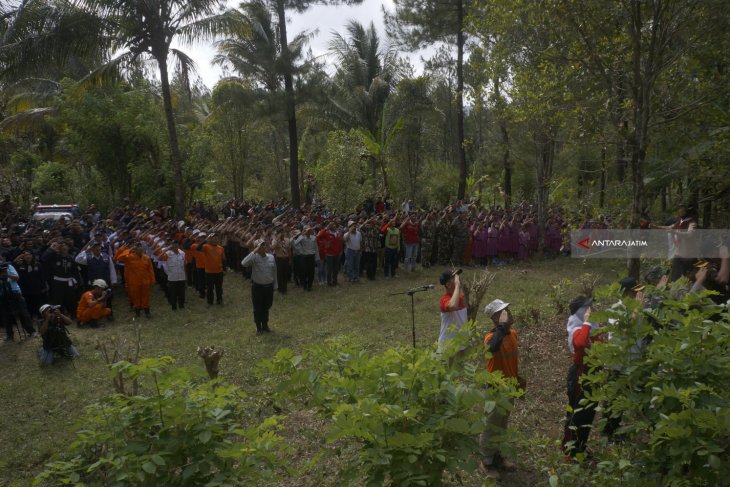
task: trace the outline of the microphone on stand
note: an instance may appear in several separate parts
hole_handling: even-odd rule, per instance
[[[425,284],[427,285],[420,286],[413,288],[410,289],[406,292],[410,293],[424,291],[431,289],[435,287],[433,284]]]

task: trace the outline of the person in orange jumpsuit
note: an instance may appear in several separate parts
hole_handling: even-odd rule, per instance
[[[144,310],[146,316],[150,318],[150,299],[151,287],[155,282],[154,271],[150,257],[144,253],[141,242],[137,242],[131,249],[125,249],[118,253],[116,260],[124,263],[125,269],[125,281],[129,297],[136,316],[140,316],[141,310]]]
[[[102,279],[96,279],[92,284],[92,290],[85,292],[82,296],[77,308],[76,315],[80,326],[88,325],[92,327],[97,327],[97,320],[109,316],[112,311],[107,305],[107,301],[111,294],[107,291],[108,287],[106,282]]]

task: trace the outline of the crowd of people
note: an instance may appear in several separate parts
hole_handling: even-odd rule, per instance
[[[211,306],[223,304],[225,272],[239,272],[252,281],[254,316],[258,334],[269,332],[268,311],[273,301],[273,290],[285,295],[293,285],[311,293],[313,286],[339,286],[344,279],[351,283],[360,283],[362,279],[395,278],[399,272],[414,272],[418,264],[426,268],[436,265],[471,266],[501,265],[528,258],[539,249],[537,220],[534,207],[524,202],[510,210],[499,207],[487,208],[461,201],[440,209],[417,209],[410,200],[397,207],[391,200],[367,200],[350,214],[337,213],[323,207],[291,208],[285,200],[262,202],[230,200],[218,208],[195,204],[184,220],[172,220],[170,207],[151,209],[129,204],[112,210],[105,219],[93,204],[72,219],[34,221],[18,210],[7,195],[0,203],[0,218],[4,226],[0,240],[0,256],[7,289],[2,289],[2,323],[8,340],[14,340],[15,331],[35,337],[42,304],[52,305],[81,326],[95,327],[114,318],[121,299],[112,297],[123,288],[131,310],[137,316],[151,317],[150,297],[154,283],[159,285],[173,310],[185,309],[188,288]],[[569,253],[569,230],[576,222],[569,222],[559,208],[550,209],[543,234],[545,255],[552,257]],[[602,217],[587,224],[602,229],[609,223]],[[268,271],[261,266],[270,263]]]
[[[16,331],[44,340],[38,356],[42,364],[51,364],[58,355],[74,358],[79,354],[69,338],[68,326],[96,327],[117,315],[124,295],[133,316],[152,318],[150,295],[155,284],[159,285],[173,311],[186,308],[188,291],[211,307],[224,304],[224,277],[229,270],[250,278],[253,316],[257,334],[270,333],[269,316],[275,293],[287,294],[292,284],[307,294],[315,286],[340,286],[340,268],[349,283],[397,277],[398,272],[413,272],[418,268],[504,265],[528,258],[542,248],[549,259],[570,253],[569,231],[578,228],[607,228],[610,223],[606,218],[569,217],[559,208],[550,209],[543,233],[538,230],[534,208],[524,202],[510,210],[461,202],[439,209],[417,210],[409,200],[396,209],[391,203],[367,201],[351,214],[339,214],[322,207],[294,209],[282,200],[266,204],[231,200],[218,210],[196,205],[183,221],[170,218],[169,208],[151,210],[132,205],[116,208],[105,218],[92,206],[72,221],[35,222],[22,217],[5,198],[0,204],[0,217],[5,225],[0,241],[0,313],[7,340],[14,340]],[[569,459],[585,451],[596,406],[586,407],[580,378],[585,371],[584,358],[593,341],[603,339],[594,332],[602,325],[590,321],[592,297],[580,295],[571,301],[567,331],[572,363],[566,380],[569,403],[563,445]],[[625,296],[645,300],[642,291],[646,283],[659,288],[684,275],[692,286],[684,291],[715,290],[718,303],[729,299],[730,258],[727,247],[723,246],[717,261],[692,260],[680,255],[668,270],[652,269],[645,276],[645,284],[627,277],[620,284]],[[509,303],[495,298],[484,310],[495,326],[483,340],[490,353],[486,368],[517,380],[524,387],[518,365],[518,340]],[[441,324],[438,341],[442,345],[468,318],[458,271],[447,270],[439,278],[446,291],[440,300]],[[490,436],[505,429],[510,414],[496,411],[489,418],[490,429],[482,435],[482,470],[492,477],[514,465],[491,446]],[[669,230],[696,225],[683,211]],[[617,428],[615,420],[607,422],[609,434]]]

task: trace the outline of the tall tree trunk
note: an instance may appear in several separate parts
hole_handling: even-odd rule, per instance
[[[283,0],[278,0],[276,5],[277,7],[278,23],[282,57],[282,61],[284,65],[284,78],[286,98],[286,107],[288,123],[289,147],[289,156],[290,162],[289,166],[291,193],[291,203],[294,208],[300,208],[300,202],[299,174],[298,161],[298,137],[296,119],[296,108],[294,91],[293,86],[293,76],[291,70],[291,61],[287,38],[285,8]]]
[[[620,140],[621,140],[617,147],[616,164],[617,174],[617,178],[620,183],[624,182],[626,178],[627,158],[627,149],[625,141],[629,139],[628,126],[628,121],[623,121],[619,132],[621,136]]]
[[[604,146],[601,150],[601,170],[600,181],[599,204],[599,208],[604,208],[605,202],[606,176],[606,147]]]
[[[184,199],[184,195],[182,165],[182,159],[180,154],[174,114],[172,104],[168,72],[167,59],[165,55],[161,54],[155,57],[158,63],[160,73],[161,87],[164,108],[167,124],[170,149],[171,162],[173,170],[174,187],[175,195],[175,214],[177,218],[183,218],[186,209]]]
[[[705,195],[705,201],[703,202],[702,215],[702,227],[707,229],[711,228],[712,214],[712,200]]]
[[[504,189],[505,197],[504,195],[505,208],[509,209],[511,205],[512,189],[512,172],[510,155],[509,138],[508,132],[506,126],[506,124],[503,119],[500,123],[500,129],[502,137],[502,141],[504,148],[503,158],[504,176]]]
[[[552,170],[555,148],[554,142],[549,136],[541,135],[536,138],[537,147],[536,154],[537,197],[538,229],[538,239],[540,252],[544,249],[544,235],[547,218],[547,213],[549,196],[548,185],[552,174]]]
[[[467,171],[466,159],[464,125],[464,107],[463,101],[464,79],[463,69],[465,36],[464,31],[464,0],[459,0],[457,7],[457,22],[458,26],[457,39],[457,129],[458,146],[459,168],[459,181],[457,198],[461,200],[465,198]]]

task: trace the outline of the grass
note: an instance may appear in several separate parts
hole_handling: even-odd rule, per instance
[[[240,275],[228,274],[224,283],[225,305],[210,307],[192,293],[188,292],[188,307],[185,311],[172,312],[158,289],[153,292],[152,319],[142,318],[142,357],[170,355],[182,366],[202,366],[195,349],[199,346],[212,345],[226,349],[221,364],[221,377],[246,387],[256,361],[273,355],[281,346],[296,349],[332,336],[351,334],[357,336],[364,346],[377,351],[391,346],[411,344],[410,299],[406,296],[389,296],[394,292],[429,283],[437,284],[433,291],[415,294],[415,311],[417,346],[429,346],[437,340],[439,329],[438,300],[444,289],[438,284],[439,267],[406,274],[400,269],[399,278],[352,284],[343,281],[338,288],[317,287],[309,294],[291,285],[287,296],[276,293],[270,319],[272,334],[257,337],[252,319],[249,285]],[[29,485],[48,459],[73,440],[75,424],[86,405],[113,392],[106,365],[95,347],[96,340],[114,335],[132,340],[132,312],[122,308],[123,296],[115,298],[117,320],[101,329],[72,329],[72,339],[82,355],[75,363],[62,362],[50,368],[40,368],[35,356],[41,340],[32,339],[0,345],[0,367],[3,372],[0,395],[3,399],[3,413],[0,420],[0,485]],[[517,403],[510,424],[528,437],[536,435],[557,439],[561,433],[565,401],[564,378],[569,362],[565,341],[564,316],[555,316],[552,285],[563,278],[574,280],[586,272],[598,273],[603,284],[615,280],[623,270],[622,262],[562,258],[557,260],[528,262],[495,270],[497,275],[481,306],[497,297],[511,303],[520,335],[521,370],[528,381],[527,395]],[[543,473],[530,469],[532,452],[518,451],[518,460],[525,459],[524,468],[507,478],[505,485],[546,480]],[[312,473],[287,485],[337,485]],[[296,437],[292,443],[305,449],[307,440]],[[306,434],[293,427],[290,435]],[[468,279],[473,270],[465,270],[464,278]]]

